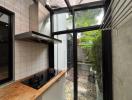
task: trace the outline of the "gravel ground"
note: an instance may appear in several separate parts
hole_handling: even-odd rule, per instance
[[[95,84],[88,81],[88,78],[89,72],[84,70],[79,70],[78,79],[78,97],[79,99],[77,100],[96,100],[96,88]],[[73,100],[73,69],[71,69],[68,73],[66,79],[65,88],[66,100]]]

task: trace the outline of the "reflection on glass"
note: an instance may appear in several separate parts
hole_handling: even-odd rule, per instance
[[[78,28],[91,26],[98,25],[102,24],[102,22],[104,14],[104,9],[102,8],[97,8],[95,9],[91,9],[79,11],[75,11],[75,28]],[[59,14],[54,14],[54,32],[66,30],[74,28],[72,27],[73,25],[72,21],[73,19],[72,15],[71,15],[68,13],[63,13]]]
[[[102,21],[104,15],[104,11],[103,8],[100,8],[96,9],[91,9],[80,11],[75,12],[75,24],[76,28],[85,27],[97,25],[99,25],[103,22]]]
[[[69,0],[71,5],[73,6],[76,5],[84,4],[93,2],[102,1],[100,0]]]
[[[68,68],[66,69],[71,70],[69,69],[73,68],[73,38],[72,34],[67,34],[67,66]]]
[[[54,32],[61,31],[65,30],[72,29],[72,16],[68,13],[63,13],[59,14],[54,14]]]
[[[39,32],[43,34],[49,35],[50,33],[50,18],[51,17],[47,16],[44,21],[43,20],[40,24],[39,22]]]
[[[103,91],[102,72],[102,40],[101,31],[97,30],[93,30],[95,31],[89,31],[81,33],[78,33],[78,96],[79,100],[103,100]]]
[[[53,9],[55,9],[63,7],[67,7],[67,6],[64,0],[47,0],[46,3],[46,4],[51,5],[49,6]]]
[[[9,30],[9,23],[8,25],[9,21],[9,17],[5,14],[4,15],[1,11],[0,13],[0,81],[4,79],[8,78],[8,61],[9,63],[8,57],[9,56],[8,53],[9,48],[8,50],[9,44],[8,45],[9,42],[8,36]]]
[[[74,87],[73,82],[74,84],[74,80],[73,76],[74,78],[73,73],[74,73],[73,70],[73,35],[71,34],[67,34],[67,71],[68,69],[66,77],[65,92],[66,90],[65,95],[66,99],[64,100],[73,100],[74,96]]]
[[[62,8],[63,7],[67,7],[66,2],[65,4],[65,0],[47,0],[46,3],[47,4],[53,9]],[[83,4],[94,2],[101,1],[103,0],[68,0],[71,6],[73,6]]]
[[[64,95],[65,99],[62,100],[73,100],[74,94],[74,84],[73,86],[74,81],[73,78],[74,80],[73,75],[73,37],[72,33],[68,33],[70,34],[56,35],[54,36],[55,38],[63,40],[61,41],[63,42],[59,44],[55,44],[54,47],[54,68],[59,71],[60,70],[67,70],[67,72],[65,76],[65,81],[63,87],[64,85]]]

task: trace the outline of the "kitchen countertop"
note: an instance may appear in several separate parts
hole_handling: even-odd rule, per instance
[[[39,89],[38,90],[23,84],[24,83],[19,82],[15,82],[11,84],[0,89],[0,100],[34,100],[47,90],[49,88],[63,76],[64,76],[66,71],[62,71],[59,73],[47,83]]]

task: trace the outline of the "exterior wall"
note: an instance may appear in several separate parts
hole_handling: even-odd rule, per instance
[[[113,43],[113,84],[114,96],[114,100],[131,100],[132,96],[131,94],[132,88],[131,86],[132,82],[132,66],[131,68],[132,64],[132,55],[131,50],[132,52],[132,45],[131,47],[132,41],[132,17],[128,22],[124,24],[119,28],[118,28],[117,32],[115,29],[112,34],[113,41],[112,45]]]
[[[121,24],[116,27],[117,28],[111,31],[113,31],[112,34],[112,43],[113,47],[112,45],[113,51],[113,88],[114,100],[131,100],[132,98],[131,92],[132,90],[131,83],[132,85],[132,76],[131,78],[132,74],[132,45],[131,47],[132,43],[132,13],[129,17],[124,20]]]
[[[64,34],[62,35],[54,36],[57,38],[63,41],[61,42],[63,43],[55,44],[54,49],[55,47],[54,51],[55,63],[55,68],[61,70],[66,70],[67,68],[67,36],[68,35]],[[58,15],[54,15],[54,22],[55,20],[54,24],[55,22],[54,27],[54,31],[62,30],[66,30],[66,14],[56,14]]]
[[[47,68],[48,66],[48,50],[47,45],[43,44],[29,42],[19,41],[16,40],[15,43],[15,64],[14,79],[17,80],[28,76],[43,70]],[[7,8],[9,10],[13,11],[15,14],[15,34],[17,34],[29,31],[29,6],[33,3],[32,0],[0,0],[0,6]]]

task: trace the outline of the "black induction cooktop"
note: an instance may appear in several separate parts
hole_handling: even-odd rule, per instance
[[[42,87],[44,85],[57,74],[55,74],[55,71],[51,70],[53,71],[45,70],[47,71],[43,71],[33,75],[31,77],[27,78],[26,79],[22,81],[22,83],[29,86],[33,88],[38,89]]]

